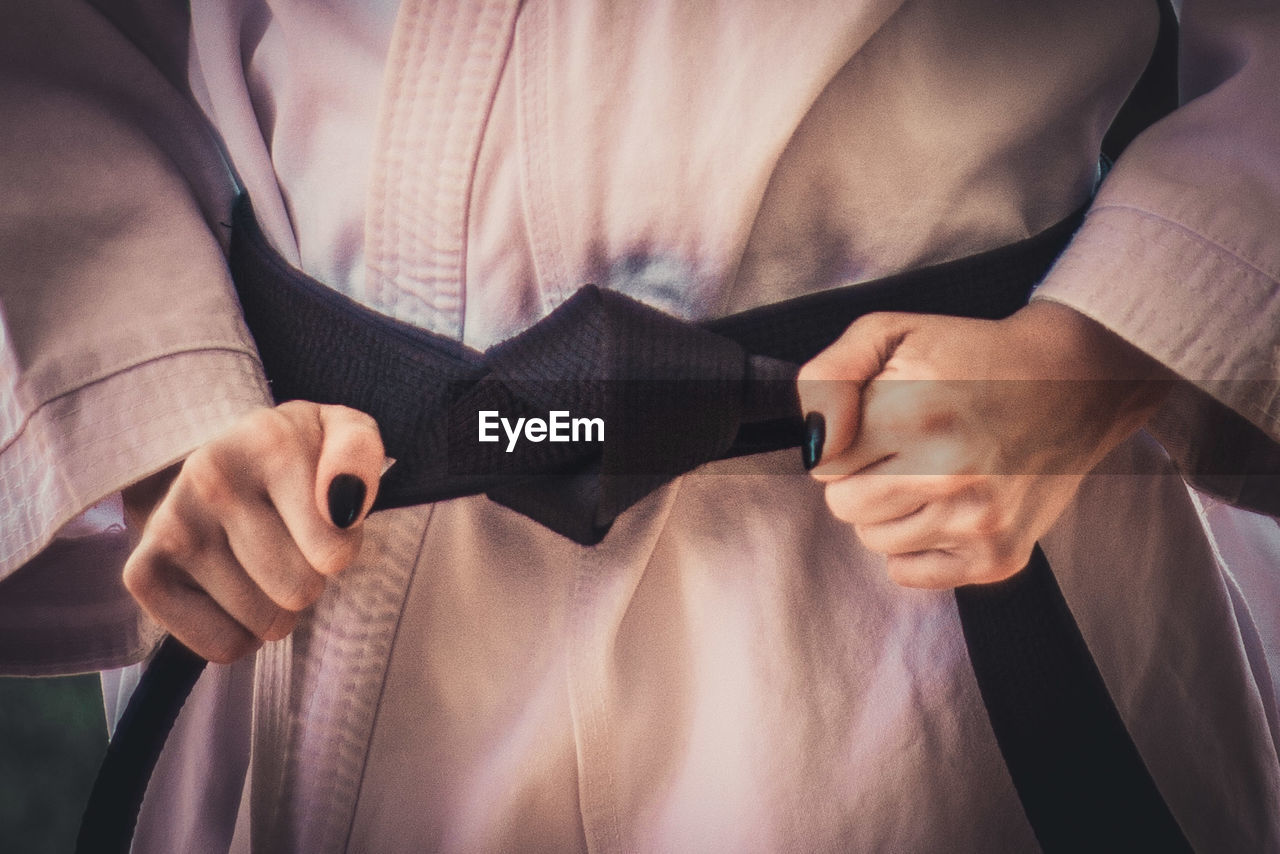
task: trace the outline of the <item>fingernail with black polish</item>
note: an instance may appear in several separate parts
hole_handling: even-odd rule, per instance
[[[349,474],[341,474],[334,477],[329,486],[328,493],[328,506],[330,517],[336,526],[344,529],[353,524],[360,515],[366,495],[366,486],[360,478]]]
[[[820,412],[813,411],[808,413],[805,418],[805,434],[801,449],[803,466],[807,470],[813,469],[821,459],[825,437],[825,418]]]

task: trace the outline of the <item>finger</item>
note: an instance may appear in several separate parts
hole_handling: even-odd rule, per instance
[[[350,564],[358,551],[360,538],[358,532],[337,528],[314,500],[317,464],[323,438],[318,405],[296,402],[259,412],[242,422],[244,426],[231,440],[224,453],[228,459],[220,463],[224,470],[243,472],[238,492],[264,494],[286,527],[290,537],[311,567],[322,575],[332,575]]]
[[[924,505],[914,512],[904,516],[878,523],[855,525],[855,532],[864,546],[870,550],[889,556],[922,552],[931,550],[952,551],[956,544],[948,529],[949,513],[945,505],[939,502]]]
[[[226,538],[232,555],[256,586],[278,606],[288,612],[301,612],[317,600],[325,588],[325,578],[310,565],[294,541],[283,521],[272,506],[261,500],[241,504],[223,520]]]
[[[261,645],[261,641],[229,615],[204,592],[195,586],[186,575],[157,551],[140,546],[126,562],[123,576],[126,587],[144,610],[162,626],[194,652],[207,660],[219,663],[231,663],[253,652]]]
[[[886,396],[891,404],[899,395],[886,395],[886,386],[877,380],[865,385],[860,398],[861,414],[857,421],[857,435],[851,443],[840,446],[829,443],[821,463],[811,472],[818,480],[829,481],[883,467],[905,448],[907,438],[899,426],[902,420],[886,406]],[[890,391],[897,387],[889,386]]]
[[[368,511],[375,499],[385,460],[384,448],[376,422],[367,414],[342,406],[319,406],[319,420],[323,436],[315,483],[315,498],[317,506],[336,525],[344,528],[358,523]]]
[[[827,482],[825,498],[835,518],[856,525],[869,525],[887,522],[916,513],[927,504],[946,496],[948,492],[948,485],[944,477],[905,475],[898,474],[892,469],[899,461],[895,459],[871,467],[858,474]]]
[[[296,615],[275,603],[251,578],[224,543],[222,547],[202,550],[195,558],[182,566],[179,571],[190,580],[190,584],[203,591],[227,615],[257,639],[264,640],[279,640],[291,631],[296,621]],[[175,582],[172,586],[183,589],[188,586]]]
[[[960,429],[962,419],[957,409],[955,386],[944,382],[919,379],[887,379],[880,377],[868,384],[863,393],[863,409],[856,443],[845,452],[828,459],[813,472],[821,481],[829,476],[875,471],[894,471],[904,474],[934,475],[967,474],[974,470],[987,443],[975,440],[972,432]]]
[[[968,583],[965,557],[954,552],[938,550],[928,550],[919,552],[890,555],[887,559],[887,572],[892,581],[903,587],[923,589],[949,589]]]
[[[278,640],[292,629],[296,618],[273,601],[248,574],[233,553],[217,518],[207,512],[210,508],[188,480],[179,479],[172,492],[158,508],[141,541],[137,551],[153,576],[159,578],[164,593],[170,596],[187,589],[203,590],[223,611],[255,637],[265,640]],[[232,504],[229,509],[244,506]]]
[[[257,651],[263,642],[230,616],[202,590],[174,583],[149,611],[154,618],[168,629],[171,634],[199,656],[214,663],[227,664],[237,661]]]
[[[865,315],[853,323],[837,341],[801,368],[797,382],[802,411],[820,413],[825,423],[825,440],[816,460],[851,447],[858,432],[860,400],[863,387],[881,371],[905,333],[903,315],[887,313]]]
[[[1034,545],[1005,546],[993,547],[985,543],[959,545],[955,548],[943,550],[929,550],[889,555],[887,559],[887,567],[890,578],[901,586],[930,589],[948,589],[963,585],[996,583],[1012,577],[1027,566]]]

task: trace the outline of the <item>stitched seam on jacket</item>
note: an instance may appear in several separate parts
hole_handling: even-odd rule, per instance
[[[1231,248],[1226,241],[1204,234],[1183,223],[1137,205],[1112,203],[1104,203],[1092,207],[1089,212],[1089,216],[1109,210],[1136,213],[1158,222],[1168,225],[1214,250],[1216,254],[1230,259],[1264,277],[1273,283],[1280,284],[1280,273],[1274,273],[1251,261],[1240,252]]]
[[[194,342],[188,346],[160,350],[142,357],[133,358],[116,363],[76,378],[74,385],[55,393],[33,396],[34,405],[25,411],[13,434],[7,437],[0,437],[0,453],[4,453],[24,431],[32,418],[42,409],[64,398],[78,393],[91,386],[130,372],[144,366],[154,364],[172,357],[192,354],[224,352],[247,357],[260,367],[261,363],[256,352],[248,348],[232,346],[218,341]],[[18,387],[25,390],[28,384],[24,380]]]

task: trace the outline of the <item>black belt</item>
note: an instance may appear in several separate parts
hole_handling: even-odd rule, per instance
[[[852,287],[809,295],[699,325],[676,319],[618,293],[587,286],[529,329],[483,353],[376,313],[287,266],[266,243],[245,200],[235,210],[231,264],[246,321],[252,331],[276,402],[295,399],[348,406],[374,415],[388,455],[398,460],[380,484],[375,510],[483,493],[577,542],[598,543],[618,515],[667,480],[718,458],[798,446],[803,428],[795,384],[798,367],[833,342],[856,318],[873,311],[905,311],[996,319],[1025,306],[1031,285],[1040,279],[1079,223],[1078,214],[1035,237],[994,251]],[[510,453],[502,444],[477,443],[477,411],[495,410],[512,417],[562,411],[601,417],[609,434],[605,443],[521,443]]]

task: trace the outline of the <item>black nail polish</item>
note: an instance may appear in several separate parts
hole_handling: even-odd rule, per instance
[[[821,413],[814,411],[808,413],[805,418],[805,434],[801,449],[803,466],[807,470],[811,470],[817,465],[821,458],[825,441],[825,419]]]
[[[366,486],[360,478],[349,474],[341,474],[334,477],[329,486],[327,497],[329,513],[332,521],[337,527],[345,529],[354,523],[362,511],[366,493]]]

